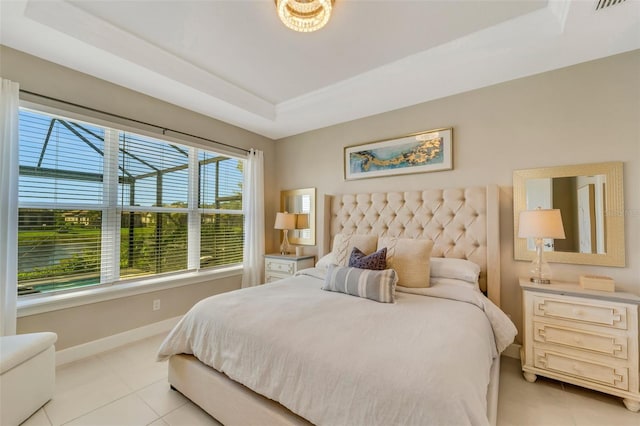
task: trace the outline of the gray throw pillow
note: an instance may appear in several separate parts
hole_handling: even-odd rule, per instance
[[[348,267],[344,267],[336,265],[329,265],[322,289],[329,291],[339,292],[384,303],[394,303],[397,278],[396,272],[392,269],[387,269],[380,271]]]

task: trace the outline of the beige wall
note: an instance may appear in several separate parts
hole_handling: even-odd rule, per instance
[[[0,45],[0,76],[20,83],[22,89],[96,109],[219,141],[246,149],[255,148],[263,151],[265,160],[265,180],[267,220],[272,220],[279,205],[279,192],[271,189],[275,187],[275,145],[272,140],[245,130],[107,82],[37,58]],[[62,349],[180,315],[202,297],[240,287],[239,277],[233,277],[201,284],[97,303],[76,308],[60,310],[18,319],[18,333],[47,330],[57,331],[59,337],[57,348]],[[152,300],[160,298],[162,307],[158,312],[151,312]],[[85,111],[85,115],[94,115]]]
[[[640,295],[640,50],[537,75],[306,133],[278,141],[276,147],[278,189],[316,187],[318,191],[318,235],[322,235],[323,195],[364,191],[385,191],[403,189],[441,188],[493,184],[500,185],[502,306],[520,329],[521,315],[520,291],[517,282],[518,276],[527,276],[528,263],[513,260],[512,171],[519,169],[607,161],[624,161],[627,268],[613,268],[552,264],[555,279],[576,281],[581,273],[602,274],[614,277],[618,289]],[[450,171],[345,182],[343,178],[343,147],[440,127],[454,127],[454,169]],[[271,236],[277,240],[277,232]]]
[[[55,350],[60,350],[103,338],[184,314],[198,301],[210,296],[240,288],[241,275],[195,284],[105,301],[18,318],[17,329],[18,334],[43,331],[51,331],[59,334]],[[161,300],[161,309],[156,311],[152,310],[153,301],[157,299]]]

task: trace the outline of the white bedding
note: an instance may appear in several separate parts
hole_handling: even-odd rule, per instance
[[[280,403],[295,413],[318,425],[363,425],[488,424],[486,413],[486,395],[492,361],[499,351],[513,341],[516,331],[511,321],[479,292],[470,287],[437,285],[427,291],[429,296],[398,292],[395,304],[381,303],[344,294],[321,290],[322,271],[308,270],[309,275],[302,275],[270,284],[213,296],[196,304],[175,327],[160,347],[157,358],[164,359],[178,353],[193,354],[201,361],[257,392]]]

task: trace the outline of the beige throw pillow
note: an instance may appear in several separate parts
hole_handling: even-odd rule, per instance
[[[348,266],[349,258],[354,247],[356,247],[366,255],[370,254],[376,251],[377,240],[377,236],[373,235],[343,234],[336,234],[333,241],[332,252],[338,265],[343,266]]]
[[[422,288],[429,287],[430,283],[430,258],[433,246],[433,241],[425,239],[414,239],[390,237],[381,237],[378,241],[378,248],[387,247],[387,267],[395,269],[398,276],[398,286],[417,288]]]

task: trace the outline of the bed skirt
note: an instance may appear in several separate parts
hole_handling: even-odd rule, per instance
[[[184,395],[225,426],[242,426],[250,424],[271,425],[311,425],[311,423],[274,401],[256,393],[231,379],[224,374],[202,363],[198,359],[191,355],[180,354],[171,356],[169,360],[169,368],[168,379],[171,386]],[[490,424],[495,426],[497,421],[497,412],[500,366],[500,357],[496,357],[491,368],[491,379],[487,392],[487,416]]]

